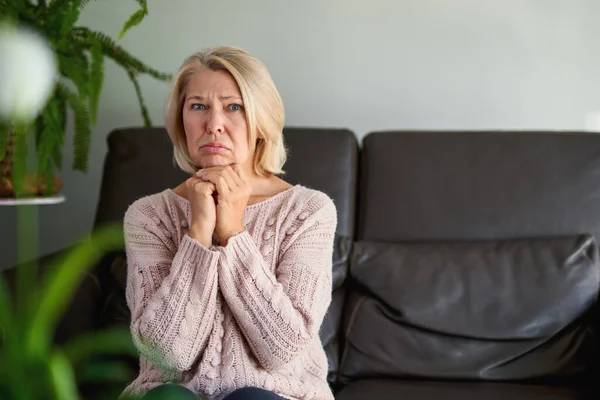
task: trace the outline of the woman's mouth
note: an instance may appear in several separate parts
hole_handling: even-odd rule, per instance
[[[227,152],[228,150],[227,148],[221,145],[217,144],[210,143],[201,147],[200,150],[209,153],[214,154],[218,154]]]

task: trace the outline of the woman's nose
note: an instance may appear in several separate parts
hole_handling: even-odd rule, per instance
[[[224,132],[224,121],[222,116],[220,112],[213,110],[210,114],[209,119],[207,122],[207,129],[208,133],[213,134],[220,134]]]

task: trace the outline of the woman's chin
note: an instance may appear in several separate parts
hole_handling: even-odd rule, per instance
[[[219,166],[228,166],[234,164],[234,161],[228,158],[217,155],[210,155],[212,156],[203,157],[197,165],[201,165],[201,168],[207,168]]]

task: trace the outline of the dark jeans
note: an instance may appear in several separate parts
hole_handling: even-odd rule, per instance
[[[224,400],[283,400],[284,398],[270,391],[258,388],[250,387],[246,387],[244,388],[238,389],[226,396]]]
[[[202,397],[195,394],[188,389],[180,385],[172,384],[163,384],[147,392],[142,398],[142,400],[197,400]],[[282,400],[282,397],[270,391],[258,388],[250,387],[244,387],[236,390],[227,396],[224,400]]]
[[[200,397],[185,387],[180,385],[168,383],[169,384],[163,384],[154,388],[146,393],[141,399],[144,400],[198,400]]]

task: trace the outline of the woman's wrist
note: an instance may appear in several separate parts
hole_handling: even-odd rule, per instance
[[[203,232],[198,230],[191,227],[188,233],[189,236],[198,242],[203,246],[207,248],[210,248],[212,244],[212,233]]]
[[[218,235],[219,241],[219,245],[223,247],[226,246],[230,238],[243,232],[245,230],[242,228],[238,228],[240,229],[236,229],[219,234]]]

